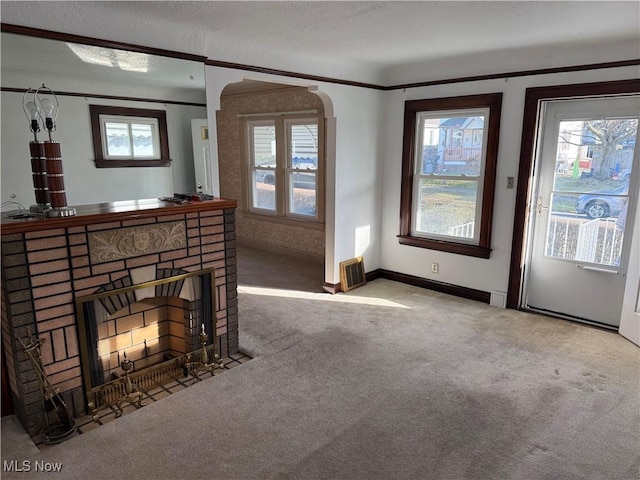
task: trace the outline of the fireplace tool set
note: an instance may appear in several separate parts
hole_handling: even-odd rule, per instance
[[[35,215],[42,215],[46,217],[64,217],[76,215],[76,209],[67,205],[66,193],[64,183],[60,143],[53,140],[52,134],[56,129],[56,123],[59,107],[57,97],[51,89],[42,84],[40,88],[36,90],[29,88],[23,96],[23,109],[29,121],[29,128],[34,137],[30,144],[32,175],[36,203],[30,207],[30,214]],[[48,140],[42,142],[38,140],[38,132],[40,132],[40,120],[48,133]],[[30,100],[28,95],[33,95]]]
[[[42,389],[46,424],[41,431],[41,435],[44,442],[48,444],[56,444],[68,439],[75,435],[77,431],[75,424],[69,413],[65,402],[59,394],[57,389],[52,385],[42,367],[41,347],[45,340],[32,335],[30,329],[27,329],[29,339],[29,343],[25,344],[21,338],[19,340],[23,350],[28,355]],[[55,417],[49,416],[55,412]]]

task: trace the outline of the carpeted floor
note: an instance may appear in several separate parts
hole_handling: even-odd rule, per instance
[[[616,334],[555,319],[490,306],[379,279],[348,293],[333,296],[321,293],[322,264],[243,248],[239,250],[240,344],[254,359],[218,377],[209,379],[62,444],[36,453],[27,450],[20,458],[6,458],[3,433],[3,460],[31,460],[30,473],[3,473],[3,478],[33,478],[36,462],[61,462],[62,472],[41,474],[43,478],[78,479],[110,479],[114,478],[259,480],[264,479],[501,479],[637,479],[640,475],[640,349]],[[258,282],[257,272],[268,273]]]

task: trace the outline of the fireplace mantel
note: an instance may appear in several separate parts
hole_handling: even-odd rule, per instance
[[[42,397],[34,372],[19,343],[30,331],[45,341],[41,351],[44,369],[53,385],[58,388],[74,416],[82,415],[86,409],[78,336],[76,304],[77,300],[94,293],[104,285],[129,276],[136,285],[140,270],[196,272],[205,269],[214,269],[218,344],[218,351],[224,356],[238,352],[237,291],[235,229],[235,200],[219,199],[179,204],[153,199],[76,206],[77,215],[72,217],[15,219],[2,218],[2,343],[15,413],[29,432],[35,433],[43,418]]]
[[[23,219],[13,219],[3,216],[1,227],[2,235],[31,232],[56,228],[95,224],[116,221],[149,218],[161,215],[179,215],[202,211],[232,209],[237,208],[237,201],[219,198],[214,200],[202,201],[193,201],[181,204],[155,199],[132,200],[75,206],[78,215],[68,217],[46,218],[39,216]]]

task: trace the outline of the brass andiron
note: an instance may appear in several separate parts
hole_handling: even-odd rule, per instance
[[[123,413],[122,404],[126,402],[130,404],[134,404],[140,407],[145,406],[142,402],[143,394],[138,389],[136,385],[130,380],[129,371],[132,369],[133,365],[131,361],[127,359],[126,352],[124,352],[124,360],[121,361],[120,365],[125,374],[124,383],[125,391],[125,395],[117,401],[116,406],[119,411],[116,414],[116,418],[120,417]]]
[[[214,348],[213,360],[209,361],[209,354],[206,347],[208,336],[205,331],[204,323],[201,332],[199,336],[201,345],[201,361],[190,361],[190,354],[187,358],[186,367],[193,376],[199,380],[201,380],[199,376],[199,372],[209,372],[212,376],[215,375],[215,368],[223,368],[223,364],[222,361],[216,353]]]
[[[40,432],[44,443],[51,444],[60,443],[65,440],[74,436],[77,432],[75,424],[68,411],[65,402],[59,394],[59,390],[52,385],[44,371],[42,365],[41,347],[46,340],[32,336],[30,329],[27,329],[29,340],[29,344],[25,344],[22,339],[19,339],[21,346],[30,359],[42,389],[45,414],[46,425]],[[52,421],[49,416],[54,410],[57,416],[56,420]]]

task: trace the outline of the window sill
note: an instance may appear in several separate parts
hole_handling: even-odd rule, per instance
[[[491,248],[482,246],[473,245],[437,240],[408,236],[399,235],[398,237],[400,245],[405,245],[451,253],[488,259],[491,253]]]
[[[94,160],[97,168],[110,168],[133,167],[171,167],[171,159],[166,159],[145,160],[130,159],[124,160],[118,160],[96,159]]]
[[[313,230],[324,231],[325,226],[323,222],[313,219],[307,219],[277,216],[278,215],[259,214],[244,210],[242,214],[245,219],[247,219],[265,222],[274,223]]]

